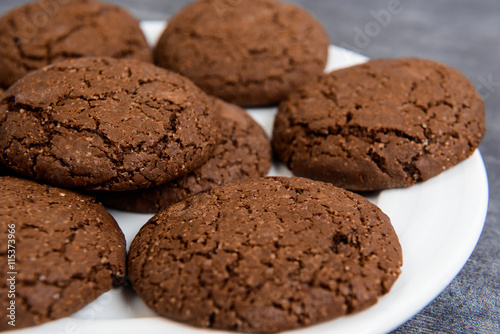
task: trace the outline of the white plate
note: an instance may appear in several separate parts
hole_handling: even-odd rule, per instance
[[[380,299],[378,303],[365,311],[304,329],[294,331],[294,333],[351,333],[355,334],[370,333],[384,333],[395,328],[416,314],[439,294],[457,274],[468,259],[478,240],[485,220],[488,200],[488,188],[485,168],[479,150],[472,157],[429,181],[404,189],[385,190],[368,198],[375,203],[390,217],[402,244],[404,261],[401,275],[389,293]],[[129,289],[117,288],[105,294],[83,309],[70,317],[35,327],[14,332],[19,334],[24,333],[88,334],[115,332],[123,334],[134,334],[140,331],[151,333],[213,333],[214,331],[194,328],[157,316],[145,307],[141,300]],[[134,214],[110,210],[124,231],[129,245],[138,230],[152,215]],[[353,65],[365,61],[365,57],[331,45],[327,70]],[[270,134],[276,109],[251,109],[249,112],[264,128]],[[143,22],[142,26],[150,43],[153,45],[166,24],[162,22]],[[291,172],[282,164],[274,164],[269,174],[290,176]]]

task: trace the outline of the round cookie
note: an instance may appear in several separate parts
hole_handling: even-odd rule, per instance
[[[160,66],[176,71],[188,77],[208,93],[226,100],[246,107],[267,105],[279,102],[297,87],[323,72],[326,64],[329,41],[329,37],[320,23],[305,10],[292,4],[270,0],[252,0],[224,1],[201,0],[188,5],[170,20],[156,47],[155,55],[156,61]]]
[[[81,58],[63,61],[32,72],[9,88],[0,101],[0,160],[4,165],[25,176],[63,187],[75,187],[97,190],[127,190],[155,186],[186,174],[204,163],[215,149],[218,136],[218,120],[213,108],[213,101],[189,80],[177,74],[147,63],[130,60],[104,58]]]
[[[433,61],[415,58],[380,59],[320,76],[314,84],[302,87],[282,102],[275,120],[272,143],[277,154],[296,175],[330,182],[337,186],[357,191],[367,191],[410,186],[419,181],[425,181],[469,157],[479,145],[485,133],[485,113],[483,100],[472,84],[457,70]]]
[[[158,211],[189,196],[226,184],[238,182],[243,180],[265,176],[269,170],[271,163],[271,149],[269,140],[263,129],[242,109],[234,105],[226,103],[220,100],[216,100],[216,107],[219,111],[221,122],[221,136],[218,146],[210,159],[200,167],[192,172],[182,177],[153,188],[116,192],[100,192],[96,195],[101,202],[108,206],[128,211],[146,212],[153,213]]]
[[[89,0],[42,1],[34,2],[15,8],[0,18],[0,87],[8,87],[31,71],[52,63],[66,59],[89,56],[105,56],[119,58],[131,58],[143,61],[152,62],[152,53],[137,20],[125,10],[115,5]]]
[[[362,310],[375,303],[378,297],[388,292],[400,273],[402,253],[398,239],[388,217],[377,207],[361,196],[322,182],[299,178],[274,177],[250,180],[217,188],[185,199],[160,212],[144,225],[133,241],[128,256],[128,272],[134,289],[150,308],[162,315],[197,326],[249,332],[276,332],[310,325]]]
[[[0,253],[2,260],[0,268],[7,277],[0,286],[0,305],[3,314],[7,313],[0,325],[0,330],[15,329],[36,325],[67,316],[77,311],[120,282],[125,275],[126,255],[126,247],[124,235],[111,215],[91,197],[80,195],[71,191],[39,184],[28,180],[11,177],[0,177],[0,234],[2,246]],[[8,309],[14,303],[15,312],[15,327],[7,323],[14,319],[8,317],[12,312]]]

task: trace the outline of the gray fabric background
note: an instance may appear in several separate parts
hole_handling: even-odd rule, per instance
[[[500,62],[500,0],[450,0],[432,1],[410,0],[337,1],[325,0],[292,0],[313,13],[324,25],[330,34],[332,43],[346,47],[372,58],[381,57],[419,56],[443,62],[460,69],[474,84],[485,100],[487,111],[487,134],[480,148],[488,173],[490,192],[490,199],[486,224],[478,244],[470,259],[459,274],[439,296],[417,315],[397,329],[392,333],[500,333],[500,175]],[[166,19],[190,1],[186,0],[109,0],[127,8],[140,19]],[[379,12],[389,10],[390,6],[398,3],[397,14],[393,14],[376,28],[374,23]],[[28,1],[24,0],[0,0],[0,15],[15,6]],[[358,31],[373,28],[370,39],[360,39]]]

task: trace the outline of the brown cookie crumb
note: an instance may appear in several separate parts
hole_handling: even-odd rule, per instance
[[[134,288],[146,304],[161,315],[198,326],[249,332],[274,332],[306,326],[365,309],[376,302],[378,297],[388,292],[399,274],[402,261],[401,247],[388,217],[377,207],[363,197],[325,183],[301,178],[274,178],[257,179],[224,186],[186,199],[169,207],[152,218],[139,232],[132,243],[128,259],[129,276]]]
[[[483,100],[472,84],[458,71],[450,67],[433,61],[414,58],[402,59],[380,59],[320,76],[315,83],[301,88],[281,104],[274,124],[273,147],[279,156],[296,175],[330,182],[337,186],[358,191],[367,191],[410,186],[419,181],[425,181],[469,157],[479,145],[485,133],[485,113]]]
[[[0,251],[1,262],[0,270],[14,280],[2,282],[0,286],[0,306],[4,315],[12,300],[15,300],[15,327],[8,325],[8,318],[4,316],[0,324],[0,330],[28,327],[64,317],[77,311],[111,288],[113,284],[121,281],[125,274],[126,245],[124,236],[112,216],[99,204],[93,198],[62,189],[39,184],[32,181],[10,177],[0,177],[0,235],[2,247]],[[11,282],[15,287],[12,293]]]

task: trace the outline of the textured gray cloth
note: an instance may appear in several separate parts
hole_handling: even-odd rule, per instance
[[[461,0],[426,1],[410,0],[341,1],[323,0],[293,0],[315,14],[327,28],[333,43],[353,50],[372,58],[385,57],[418,56],[444,62],[461,70],[474,84],[485,100],[487,112],[487,134],[480,148],[488,173],[490,192],[490,199],[486,223],[477,247],[462,271],[440,295],[417,315],[397,329],[392,333],[500,333],[500,147],[500,33],[500,0],[479,0],[475,1]],[[184,0],[115,0],[109,1],[127,7],[140,19],[166,19],[190,1]],[[0,14],[21,3],[26,0],[0,0]],[[358,33],[367,27],[372,30],[370,38],[361,38]],[[391,13],[389,17],[381,15],[382,10]]]

